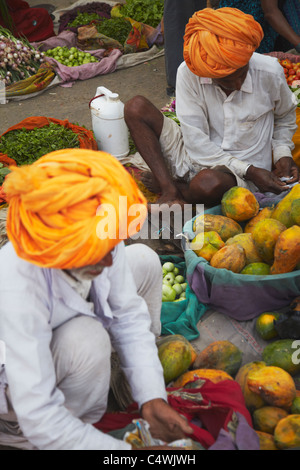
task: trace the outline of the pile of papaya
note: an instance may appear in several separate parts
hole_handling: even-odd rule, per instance
[[[193,231],[195,235],[189,246],[199,257],[206,259],[213,268],[224,268],[235,273],[254,275],[271,275],[288,273],[300,269],[300,184],[296,184],[283,199],[273,206],[261,208],[254,194],[245,188],[234,186],[225,193],[221,201],[221,215],[205,213],[196,217],[193,223]]]
[[[251,415],[253,427],[258,436],[261,450],[276,450],[300,448],[300,391],[296,389],[295,375],[300,372],[300,361],[292,360],[297,353],[289,340],[279,340],[269,344],[264,348],[261,360],[243,364],[243,352],[231,342],[226,340],[213,341],[199,353],[186,338],[180,335],[170,335],[159,338],[157,342],[158,353],[163,369],[166,386],[186,389],[200,386],[203,381],[209,380],[215,384],[225,380],[234,380],[240,385],[244,398],[246,407]],[[300,356],[300,344],[297,349]]]

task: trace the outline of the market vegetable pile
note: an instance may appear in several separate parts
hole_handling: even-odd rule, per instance
[[[78,135],[74,133],[71,129],[68,129],[63,126],[50,122],[48,126],[32,129],[33,130],[23,129],[13,130],[3,135],[0,140],[0,153],[6,154],[10,158],[14,159],[18,165],[30,164],[42,156],[52,151],[53,151],[65,148],[79,148],[80,145]]]
[[[56,60],[64,65],[72,67],[75,66],[79,66],[85,64],[96,62],[99,60],[91,54],[87,52],[83,52],[75,47],[71,47],[70,49],[65,46],[63,47],[58,46],[52,49],[48,49],[45,53],[47,57],[52,57]]]
[[[273,275],[287,273],[300,270],[300,184],[295,184],[285,197],[275,205],[261,209],[255,195],[245,188],[235,186],[224,194],[221,203],[222,215],[206,213],[195,218],[193,224],[194,238],[191,242],[190,247],[196,254],[209,262],[211,266],[217,269],[226,269],[237,274],[248,275]]]
[[[126,17],[129,17],[139,22],[147,24],[153,27],[157,27],[160,22],[163,15],[164,7],[164,0],[127,0],[125,4],[120,4],[118,7],[121,14]]]
[[[165,262],[162,267],[163,276],[162,297],[163,302],[184,300],[186,297],[186,293],[187,283],[184,277],[180,272],[178,268],[171,262]]]
[[[103,2],[92,2],[84,5],[81,5],[65,13],[60,17],[59,22],[59,32],[68,29],[76,31],[78,27],[88,24],[96,19],[106,18],[110,18],[111,9],[112,7],[110,5]]]
[[[293,362],[292,358],[299,355],[299,346],[295,351],[297,341],[290,339],[280,339],[268,343],[263,348],[260,360],[245,363],[243,353],[238,346],[227,340],[221,340],[213,341],[201,351],[197,351],[185,337],[177,334],[173,335],[163,336],[157,340],[158,355],[163,368],[166,386],[173,388],[178,388],[182,391],[190,389],[201,388],[203,381],[210,381],[216,385],[216,389],[226,381],[234,381],[239,385],[245,406],[251,417],[254,430],[257,434],[261,450],[272,450],[293,449],[300,446],[300,393],[297,375],[300,371],[300,360]]]
[[[0,79],[3,80],[6,86],[32,76],[32,75],[36,74],[41,65],[44,60],[45,55],[36,49],[25,39],[16,39],[10,31],[0,26]]]
[[[286,59],[279,59],[279,62],[283,68],[287,83],[292,92],[294,93],[296,98],[298,102],[298,107],[300,107],[300,62],[293,61],[289,59],[285,58]]]

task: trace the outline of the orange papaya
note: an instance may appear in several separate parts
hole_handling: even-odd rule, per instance
[[[202,369],[198,369],[187,371],[182,374],[173,382],[173,386],[177,388],[185,387],[186,388],[192,387],[192,383],[197,386],[197,380],[209,380],[214,383],[218,383],[225,380],[233,380],[233,378],[223,370],[209,369]]]
[[[193,223],[193,230],[195,234],[205,231],[204,232],[214,231],[218,233],[223,241],[226,242],[227,239],[239,233],[242,233],[243,231],[242,227],[235,221],[229,218],[222,215],[205,213],[200,215],[196,217]]]
[[[297,199],[293,200],[292,204],[291,205],[291,217],[293,224],[300,226],[300,197]]]
[[[253,240],[259,254],[264,262],[268,264],[272,264],[274,259],[274,253],[275,245],[279,236],[286,228],[282,223],[277,220],[270,218],[265,218],[257,223],[254,227],[252,234]]]
[[[257,215],[259,211],[259,204],[255,196],[252,192],[247,189],[242,187],[234,186],[225,192],[221,200],[221,206],[223,215],[232,219],[239,222],[248,220]]]
[[[255,431],[259,438],[260,450],[278,450],[278,449],[275,444],[275,441],[273,435],[265,432],[259,431]]]
[[[254,410],[259,408],[265,405],[266,403],[260,395],[250,390],[247,382],[248,376],[250,373],[256,370],[259,370],[267,365],[262,361],[254,361],[245,364],[240,368],[235,377],[235,379],[239,384],[242,390],[245,401],[246,406],[248,410],[249,410],[251,414]]]
[[[245,251],[246,260],[246,264],[261,262],[262,260],[260,256],[254,243],[253,238],[251,233],[241,233],[243,234],[234,235],[236,236],[232,237],[226,241],[226,245],[230,245],[236,243],[243,247]]]
[[[210,261],[211,266],[215,268],[221,268],[229,270],[233,272],[238,273],[245,267],[246,263],[246,258],[245,251],[240,245],[236,244],[226,245],[218,250],[212,257]]]
[[[288,416],[288,412],[282,408],[271,406],[264,406],[254,411],[252,415],[253,426],[255,430],[261,431],[266,433],[273,434],[276,426],[279,421],[287,416]]]
[[[275,326],[274,321],[279,319],[281,313],[277,312],[264,312],[258,316],[255,323],[255,327],[257,332],[261,338],[265,340],[269,340],[274,338],[278,336],[278,334],[275,328]]]
[[[198,255],[196,256],[202,257],[208,261],[210,261],[213,255],[221,248],[225,245],[225,244],[219,234],[215,231],[209,231],[207,232],[199,232],[192,241],[189,247]]]
[[[244,229],[244,233],[252,233],[252,231],[257,222],[264,219],[265,218],[270,218],[272,217],[272,213],[274,209],[274,206],[270,206],[272,207],[266,207],[260,210],[257,215],[251,218],[246,224]]]
[[[235,345],[231,342],[226,340],[219,340],[211,343],[198,354],[193,364],[193,369],[213,369],[222,370],[226,372],[230,375],[234,377],[241,365],[242,359],[242,353],[240,349]]]
[[[180,336],[180,338],[169,338],[161,343],[162,344],[157,343],[158,351],[158,356],[162,365],[165,382],[167,384],[176,378],[189,368],[192,362],[192,354],[191,347],[188,341],[183,340]]]
[[[274,261],[270,269],[270,274],[278,274],[287,273],[293,271],[297,266],[300,261],[300,226],[294,225],[287,229],[282,232],[279,236],[276,242],[274,250]]]
[[[294,200],[300,198],[300,184],[295,185],[283,199],[277,203],[272,214],[272,218],[273,218],[279,221],[288,228],[294,225],[291,214],[291,207]]]
[[[300,414],[291,414],[279,421],[274,431],[274,441],[277,448],[282,449],[289,449],[296,448],[300,447]]]
[[[289,373],[279,367],[273,366],[267,366],[248,374],[247,385],[251,391],[260,395],[267,404],[286,409],[290,408],[296,395],[296,387],[293,379]]]

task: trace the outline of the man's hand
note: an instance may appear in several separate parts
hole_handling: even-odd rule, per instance
[[[299,169],[294,161],[291,157],[282,157],[275,165],[275,170],[274,168],[273,173],[278,177],[285,177],[290,178],[287,182],[288,184],[293,183],[299,181]]]
[[[153,438],[160,439],[166,442],[171,442],[175,440],[183,438],[187,435],[193,433],[193,429],[189,425],[186,419],[169,406],[163,399],[155,399],[143,404],[141,411],[141,416],[150,424],[150,431]]]
[[[251,165],[248,169],[246,174],[245,179],[252,181],[257,187],[261,192],[270,192],[278,194],[289,189],[288,183],[280,180],[280,177],[273,172],[260,168]]]

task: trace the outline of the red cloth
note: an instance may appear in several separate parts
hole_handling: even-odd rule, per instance
[[[6,0],[9,12],[12,18],[15,28],[13,32],[16,37],[20,37],[25,36],[29,42],[41,41],[53,36],[55,36],[52,19],[47,10],[43,8],[31,8],[28,3],[22,0]],[[6,28],[8,25],[4,23],[3,17],[2,17],[0,12],[0,25]]]
[[[230,380],[225,380],[215,384],[207,379],[201,387],[187,389],[181,388],[168,388],[168,401],[171,407],[175,409],[181,414],[186,416],[194,432],[191,438],[199,443],[206,449],[215,443],[221,429],[228,431],[228,425],[232,418],[233,413],[236,412],[244,416],[248,424],[252,429],[252,421],[251,416],[245,405],[243,394],[240,386],[237,382]],[[94,424],[96,428],[104,432],[108,432],[126,427],[132,420],[140,417],[137,413],[136,405],[132,405],[130,409],[125,413],[106,413],[99,422]],[[195,417],[201,421],[201,427],[196,424]]]

